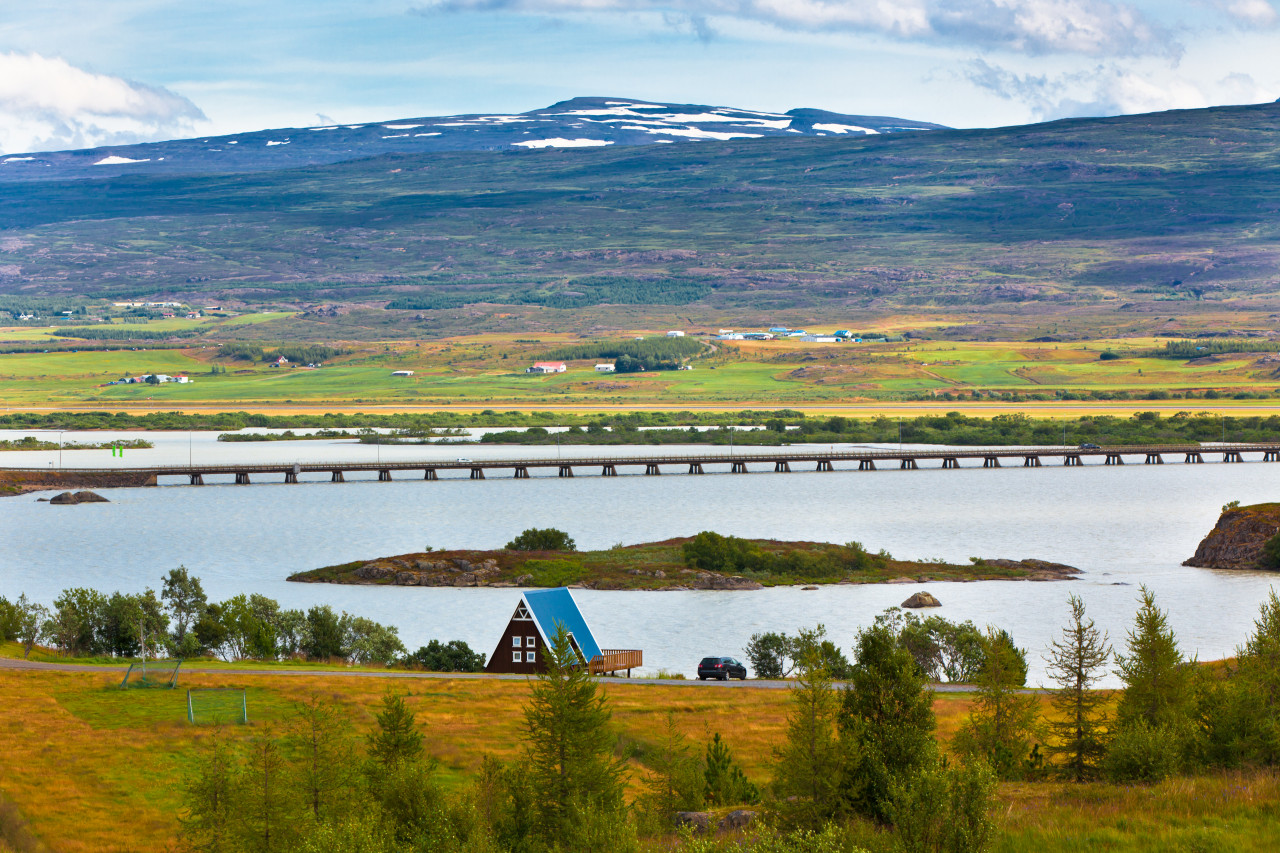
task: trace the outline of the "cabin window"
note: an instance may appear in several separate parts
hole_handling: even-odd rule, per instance
[[[535,651],[529,651],[525,653],[526,662],[531,663],[535,662]]]
[[[517,663],[522,662],[522,653],[519,651],[514,651],[512,660]]]
[[[521,647],[522,643],[522,636],[512,636],[512,645],[517,648]]]
[[[536,648],[536,637],[526,637],[526,646],[530,648]]]

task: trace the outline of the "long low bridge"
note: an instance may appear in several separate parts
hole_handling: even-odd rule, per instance
[[[825,449],[808,446],[763,452],[650,454],[605,457],[476,459],[396,461],[333,461],[257,463],[211,463],[187,465],[76,469],[3,468],[0,473],[96,477],[129,474],[135,484],[156,485],[160,477],[186,478],[190,485],[203,485],[205,476],[232,476],[236,484],[251,484],[255,477],[280,477],[284,483],[298,483],[300,475],[328,474],[331,482],[343,482],[347,473],[376,472],[378,481],[392,481],[395,474],[416,473],[418,479],[437,480],[442,472],[459,472],[474,480],[484,480],[489,473],[509,471],[515,479],[528,479],[532,470],[554,469],[560,477],[574,477],[576,472],[597,470],[601,476],[617,476],[620,468],[642,468],[645,475],[669,473],[705,474],[707,466],[728,466],[730,473],[744,474],[754,471],[792,472],[794,466],[811,466],[817,471],[850,470],[871,471],[886,468],[918,470],[921,462],[939,463],[941,469],[1018,467],[1037,468],[1052,460],[1065,467],[1084,466],[1086,458],[1107,466],[1130,464],[1163,464],[1168,460],[1191,464],[1207,462],[1243,463],[1249,454],[1264,462],[1280,462],[1280,443],[1242,443],[1203,445],[1139,445],[1091,447],[1037,447],[889,449]]]

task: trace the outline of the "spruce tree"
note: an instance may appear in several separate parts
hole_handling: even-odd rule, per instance
[[[703,776],[704,782],[704,798],[709,804],[718,806],[740,804],[753,804],[759,802],[760,792],[756,785],[747,778],[739,765],[734,762],[730,748],[717,731],[706,747]]]
[[[1007,632],[989,628],[984,637],[983,664],[978,676],[975,706],[957,736],[955,746],[961,753],[980,757],[987,761],[1001,778],[1019,778],[1028,769],[1026,763],[1032,754],[1031,742],[1039,715],[1039,703],[1035,695],[1024,695],[1019,692],[1025,685],[1027,669],[1024,652],[1016,647]]]
[[[525,727],[528,738],[526,760],[534,801],[535,831],[548,843],[566,843],[566,839],[578,836],[583,817],[617,815],[623,807],[622,764],[611,755],[615,739],[606,698],[579,659],[567,632],[560,626],[543,656],[544,669],[533,685],[531,698],[525,709]]]
[[[219,727],[211,733],[193,772],[187,779],[183,796],[183,813],[179,816],[181,837],[192,849],[209,853],[221,853],[234,849],[233,831],[238,812],[235,801],[239,786],[240,769],[237,759]]]
[[[406,706],[403,696],[388,691],[383,698],[383,710],[375,715],[378,728],[368,736],[368,749],[369,757],[386,769],[414,762],[420,759],[423,753],[422,734],[416,730],[416,715]]]
[[[791,690],[791,703],[786,740],[775,752],[776,762],[773,786],[778,812],[784,821],[794,827],[818,829],[840,810],[837,794],[841,765],[836,726],[838,699],[829,674],[818,658],[816,650],[810,649],[801,659],[797,686]]]
[[[1245,759],[1269,765],[1280,763],[1280,598],[1273,589],[1261,607],[1254,632],[1237,652],[1238,668],[1229,685],[1241,718],[1233,733],[1241,742],[1240,747]]]
[[[239,802],[240,814],[239,824],[242,849],[259,853],[293,850],[297,829],[297,803],[288,793],[294,787],[290,775],[290,769],[274,733],[268,729],[253,739],[248,748]]]
[[[926,686],[923,674],[910,652],[899,644],[895,630],[889,625],[880,621],[859,633],[849,684],[842,693],[839,720],[840,739],[845,763],[841,781],[841,800],[854,812],[883,823],[891,821],[891,789],[895,782],[907,785],[914,776],[935,765],[937,755],[934,734],[936,723],[932,707],[933,693]]]
[[[1074,594],[1069,597],[1071,612],[1070,622],[1062,631],[1062,639],[1052,641],[1047,661],[1049,674],[1058,686],[1051,699],[1057,717],[1048,725],[1058,741],[1049,750],[1062,759],[1061,769],[1067,778],[1080,782],[1094,777],[1105,753],[1106,707],[1107,697],[1094,690],[1113,654],[1106,633],[1098,630],[1093,620],[1086,618],[1084,601]]]
[[[356,767],[350,722],[336,707],[314,696],[296,704],[289,725],[287,743],[294,758],[296,795],[317,823],[338,815],[340,804],[348,799],[355,780]]]
[[[1173,630],[1168,625],[1167,614],[1156,606],[1154,593],[1144,585],[1140,591],[1140,606],[1135,618],[1134,628],[1127,633],[1126,654],[1116,654],[1117,674],[1126,686],[1116,710],[1118,727],[1123,728],[1139,721],[1154,729],[1183,730],[1191,719],[1195,708],[1194,673],[1178,646]]]

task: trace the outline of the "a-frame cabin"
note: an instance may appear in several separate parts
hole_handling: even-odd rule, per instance
[[[605,650],[601,648],[568,589],[562,588],[525,591],[486,666],[486,671],[492,673],[536,674],[541,671],[546,650],[559,628],[564,627],[581,663],[595,673],[614,672],[642,665],[642,654],[637,650]]]

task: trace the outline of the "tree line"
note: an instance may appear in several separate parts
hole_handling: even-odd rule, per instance
[[[682,545],[682,556],[687,567],[705,571],[750,576],[754,575],[789,576],[815,579],[841,577],[857,572],[883,568],[890,558],[886,553],[871,555],[857,542],[817,549],[789,549],[781,553],[770,551],[749,540],[704,530]]]
[[[241,342],[232,342],[218,346],[217,357],[244,361],[273,362],[282,357],[295,364],[321,363],[335,357],[347,354],[351,350],[319,344],[281,344],[269,349],[261,345]]]
[[[486,410],[479,413],[268,415],[241,412],[197,413],[162,412],[139,414],[100,412],[0,413],[0,429],[66,429],[237,430],[247,428],[391,428],[424,435],[434,429],[489,426],[517,427],[522,430],[490,434],[483,442],[615,444],[699,443],[716,445],[775,446],[797,443],[892,443],[945,444],[961,446],[1074,445],[1085,442],[1113,445],[1215,441],[1274,441],[1280,438],[1280,415],[1222,415],[1206,412],[1178,412],[1166,417],[1158,412],[1138,412],[1129,417],[1093,415],[1061,420],[1031,417],[1020,413],[983,418],[955,412],[901,419],[887,418],[807,417],[804,413],[787,409],[734,412],[626,412],[606,416]],[[568,426],[568,433],[549,433],[547,426]],[[765,429],[741,430],[729,426],[757,426]]]
[[[164,576],[159,595],[150,587],[141,593],[105,593],[82,587],[66,589],[47,607],[21,594],[13,603],[0,596],[0,638],[21,643],[26,657],[38,646],[48,644],[66,656],[130,658],[138,656],[272,661],[296,658],[357,664],[475,672],[483,669],[484,657],[460,641],[434,641],[410,654],[398,637],[398,629],[321,604],[304,610],[282,608],[276,600],[259,594],[237,595],[219,603],[209,600],[199,579],[180,566]]]
[[[617,372],[634,372],[646,369],[654,370],[675,369],[688,359],[698,356],[707,351],[707,346],[697,339],[686,337],[669,337],[662,336],[635,340],[595,341],[558,348],[546,354],[545,358],[556,360],[615,359]]]

